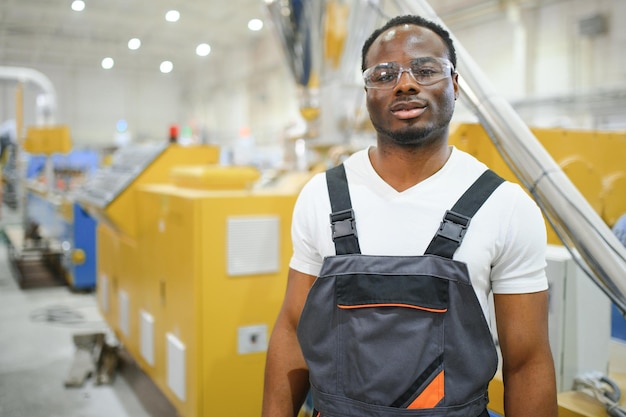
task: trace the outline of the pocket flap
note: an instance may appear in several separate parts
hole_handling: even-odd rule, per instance
[[[427,310],[435,312],[446,312],[448,305],[448,280],[442,279],[430,276],[416,275],[407,276],[403,275],[380,275],[358,274],[348,274],[336,276],[336,295],[339,308],[353,308],[397,306]]]

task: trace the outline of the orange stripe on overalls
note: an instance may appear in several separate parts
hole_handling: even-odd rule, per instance
[[[442,370],[423,391],[407,408],[412,409],[433,408],[444,398],[444,371]]]

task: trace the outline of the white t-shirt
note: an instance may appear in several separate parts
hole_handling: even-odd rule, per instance
[[[427,179],[402,192],[396,191],[377,174],[371,164],[367,149],[355,153],[344,162],[356,224],[361,253],[365,255],[423,255],[438,228],[445,213],[487,168],[484,164],[465,152],[453,148],[450,157],[442,169]],[[503,294],[539,292],[547,289],[547,279],[545,275],[546,229],[540,210],[532,199],[516,183],[506,182],[497,188],[472,219],[463,241],[453,258],[467,264],[471,281],[486,316],[489,318],[487,298],[490,291]],[[294,251],[290,263],[291,268],[310,275],[318,275],[325,257],[336,255],[332,239],[329,215],[331,211],[325,176],[322,172],[313,177],[302,189],[293,211],[292,238]]]

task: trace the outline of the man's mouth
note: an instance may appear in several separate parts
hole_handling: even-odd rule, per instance
[[[409,119],[416,118],[423,114],[427,107],[425,104],[415,101],[401,101],[393,104],[390,109],[396,118],[401,119]]]

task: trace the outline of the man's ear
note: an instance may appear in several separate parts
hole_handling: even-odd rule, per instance
[[[458,73],[454,73],[453,76],[454,91],[455,101],[458,99],[460,93],[459,89],[458,80]]]

